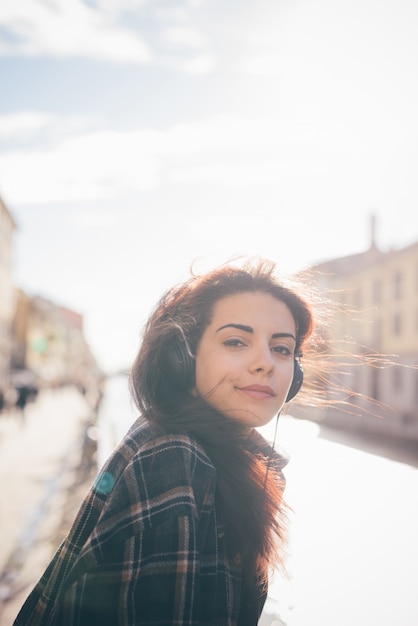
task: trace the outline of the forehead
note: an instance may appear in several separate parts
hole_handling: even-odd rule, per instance
[[[268,326],[276,330],[291,332],[292,334],[296,334],[296,324],[293,316],[290,310],[286,304],[267,293],[261,292],[245,292],[224,297],[215,304],[213,309],[211,322],[210,326],[219,325],[230,323],[237,323],[249,325],[255,329],[261,326]]]

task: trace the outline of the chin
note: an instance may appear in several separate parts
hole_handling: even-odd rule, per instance
[[[244,426],[251,428],[261,427],[267,425],[277,414],[276,412],[272,415],[262,415],[254,413],[247,409],[232,409],[228,411],[222,411],[223,414],[229,419],[240,422]]]
[[[275,414],[271,416],[266,418],[259,419],[257,424],[254,424],[254,427],[260,427],[268,425],[277,415],[278,414]]]

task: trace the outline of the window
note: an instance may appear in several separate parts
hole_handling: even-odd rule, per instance
[[[373,301],[376,305],[377,304],[381,302],[382,292],[381,285],[381,281],[377,279],[373,283],[373,289],[372,293]]]
[[[402,326],[402,322],[401,315],[398,313],[394,315],[393,322],[393,329],[394,335],[398,336],[401,334]]]
[[[415,372],[416,382],[415,387],[416,399],[417,404],[418,402],[418,370],[416,370]]]
[[[379,376],[380,370],[377,368],[372,367],[374,368],[371,368],[371,397],[377,400],[379,399]]]
[[[362,303],[362,294],[361,289],[362,288],[358,287],[354,289],[353,296],[353,303],[356,308],[357,308],[361,307]]]
[[[395,366],[393,370],[393,389],[396,391],[400,391],[402,387],[402,375],[401,368]]]
[[[376,349],[379,349],[381,345],[382,339],[382,320],[380,319],[376,319],[373,323],[373,344]]]
[[[402,275],[400,271],[397,271],[394,276],[394,298],[396,299],[400,299],[402,295]]]

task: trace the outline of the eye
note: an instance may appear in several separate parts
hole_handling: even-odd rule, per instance
[[[223,343],[225,346],[234,347],[239,347],[247,345],[242,340],[235,338],[230,338],[232,339],[225,340]]]
[[[291,356],[293,355],[293,351],[289,349],[289,347],[285,345],[277,345],[279,346],[274,346],[272,349],[272,351],[285,356]]]

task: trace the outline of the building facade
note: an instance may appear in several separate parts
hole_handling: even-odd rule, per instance
[[[383,252],[378,249],[372,239],[372,245],[366,252],[351,256],[332,260],[313,267],[319,287],[332,293],[339,305],[329,341],[330,349],[339,368],[340,396],[334,406],[321,413],[321,420],[346,428],[418,440],[418,241],[402,249]]]
[[[16,226],[15,220],[0,197],[0,411],[6,406],[14,403],[17,388],[30,386],[34,388],[70,384],[75,385],[86,394],[91,390],[96,394],[103,375],[92,353],[84,335],[82,314],[57,304],[40,296],[31,296],[16,286],[13,277],[13,236]]]
[[[15,302],[14,304],[15,291],[12,274],[12,263],[13,235],[16,225],[9,211],[0,197],[0,388],[7,389],[9,383],[12,346],[12,334],[11,329],[13,318]]]
[[[46,386],[59,386],[73,383],[81,389],[85,389],[96,386],[101,373],[87,342],[84,336],[82,315],[75,311],[57,304],[40,296],[28,296],[20,291],[17,300],[14,328],[14,362],[17,369],[24,368],[34,373],[41,385]]]

